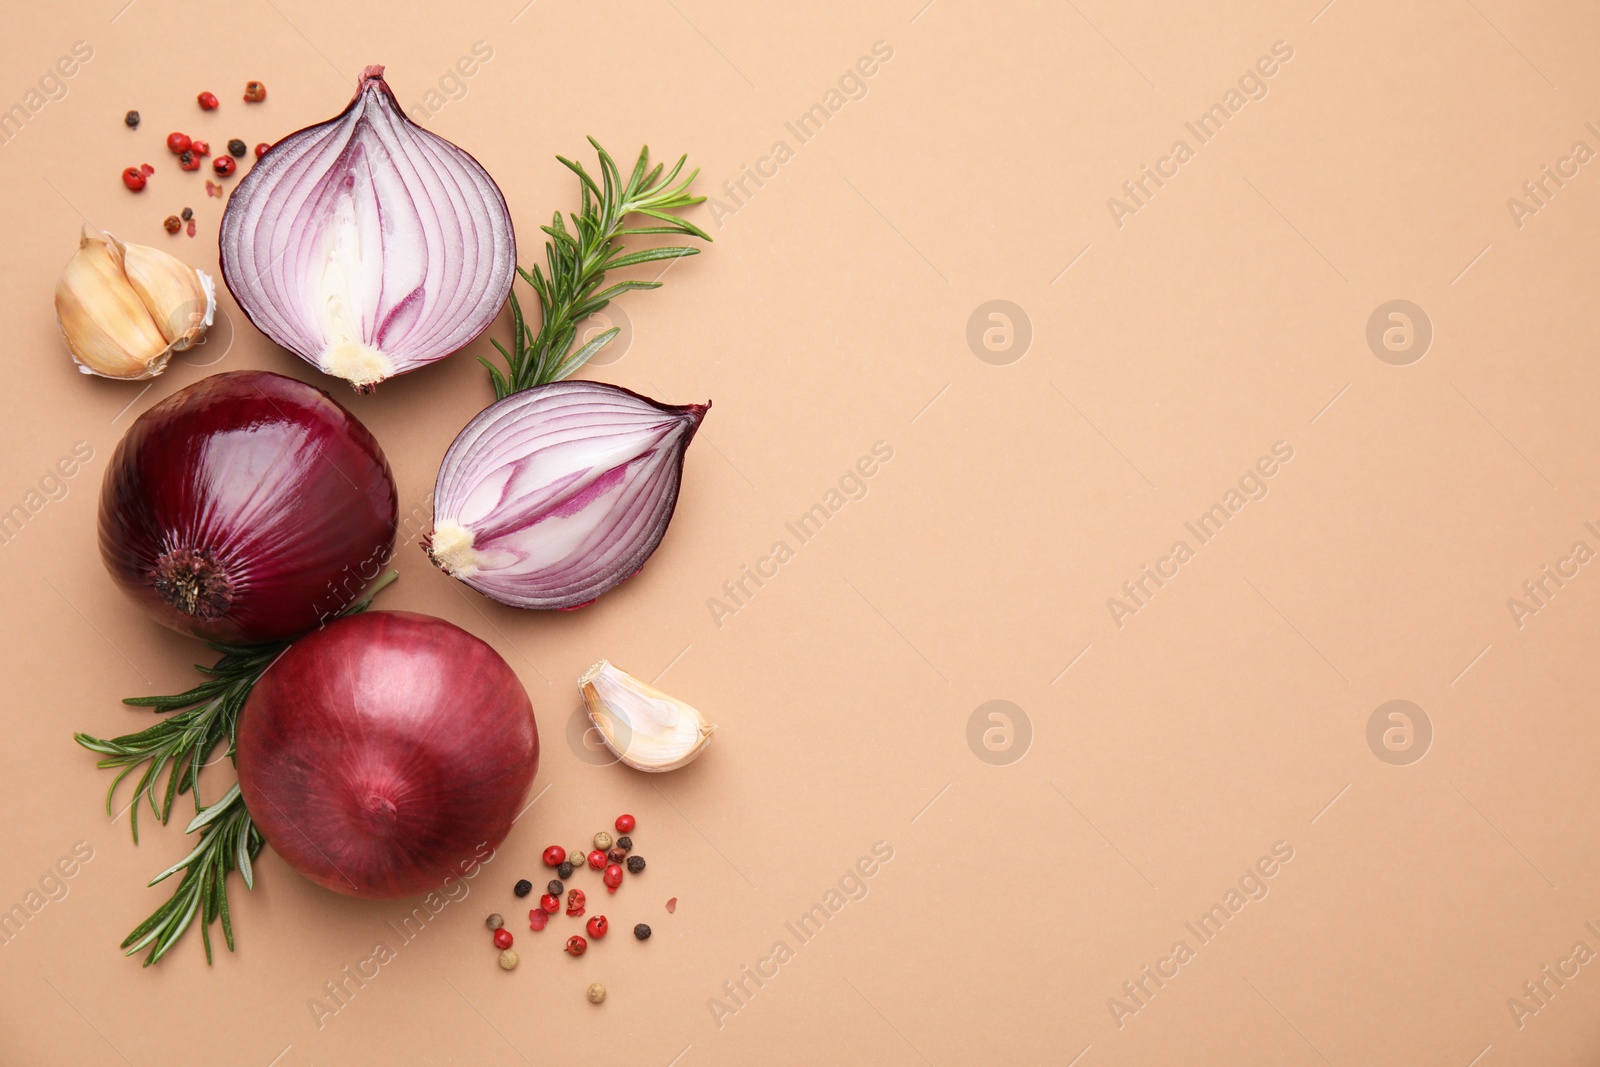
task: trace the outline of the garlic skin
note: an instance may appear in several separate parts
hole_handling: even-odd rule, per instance
[[[58,324],[72,356],[81,373],[126,380],[148,379],[163,372],[173,352],[182,351],[199,342],[214,319],[216,306],[214,284],[207,274],[156,248],[119,242],[108,234],[94,237],[85,226],[77,252],[62,271],[54,293]]]
[[[641,771],[656,773],[677,769],[690,763],[708,747],[715,729],[697,709],[660,691],[604,660],[592,666],[578,681],[587,706],[589,716],[604,742],[622,763]]]

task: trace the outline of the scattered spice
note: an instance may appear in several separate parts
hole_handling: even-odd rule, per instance
[[[191,219],[187,224],[186,232],[188,236],[192,238],[196,235],[196,223]]]
[[[182,227],[182,221],[177,215],[170,215],[164,221],[164,227],[169,234],[177,234]]]
[[[504,923],[503,917],[497,913],[491,913],[485,920],[486,925],[489,930],[494,931],[503,927]]]
[[[619,848],[626,852],[632,850],[633,844],[630,836],[624,836],[616,838],[615,847]]]
[[[531,892],[533,887],[532,882],[526,879],[522,879],[515,883],[513,893],[520,898],[528,896]]]
[[[551,894],[546,894],[541,896],[540,901],[540,907],[546,912],[552,914],[561,908],[560,902],[559,898]]]
[[[558,876],[563,880],[568,879],[572,876],[574,869],[572,864],[567,861],[563,861],[557,869]]]
[[[615,821],[615,828],[621,834],[628,834],[632,832],[636,825],[636,819],[630,814],[621,814]]]
[[[565,951],[574,957],[583,955],[587,948],[587,942],[582,936],[574,935],[567,940]]]
[[[220,184],[214,183],[208,178],[206,181],[206,190],[208,196],[221,197],[223,194],[223,188]]]
[[[597,849],[588,853],[587,859],[587,863],[590,868],[597,870],[603,869],[607,864],[606,856],[604,852]]]
[[[254,149],[254,154],[257,159],[261,158],[271,147],[270,143],[263,142],[257,144]]]
[[[191,207],[183,207],[181,214],[181,218],[185,221],[191,220],[195,215]]]
[[[191,142],[191,150],[198,156],[204,157],[210,154],[209,143],[205,141],[196,139]]]
[[[602,1003],[606,998],[607,993],[605,987],[600,983],[596,982],[589,985],[586,992],[587,997],[590,1002],[597,1005]]]
[[[651,935],[651,929],[646,923],[638,923],[633,930],[634,936],[639,940],[647,940]]]
[[[588,936],[597,940],[603,938],[609,930],[608,919],[603,915],[597,915],[589,919],[586,925]]]
[[[541,908],[536,908],[529,911],[529,925],[531,930],[536,931],[542,931],[546,926],[549,918],[549,914]]]
[[[519,962],[518,954],[512,949],[509,948],[501,952],[499,959],[499,965],[502,969],[507,971],[514,970],[517,966]]]
[[[586,847],[582,848],[568,851],[568,859],[575,868],[580,868],[586,863],[586,855],[590,850]]]
[[[669,914],[675,913],[677,902],[677,897],[671,897],[666,904],[666,909]]]
[[[185,150],[179,155],[178,160],[181,169],[188,171],[198,170],[201,162],[200,157],[196,155],[191,151]]]
[[[130,166],[122,172],[122,182],[128,189],[137,192],[145,188],[147,181],[146,177],[139,168]]]
[[[604,830],[595,834],[593,840],[594,848],[603,852],[610,849],[613,843],[611,835]]]
[[[136,129],[140,123],[140,113],[136,110],[129,110],[124,117],[125,125],[131,129]]]
[[[610,864],[618,865],[624,862],[627,855],[627,851],[620,847],[613,847],[607,853],[607,858]]]
[[[568,892],[566,914],[570,917],[579,917],[585,912],[586,896],[582,890],[574,888]]]
[[[547,885],[547,893],[558,896],[564,892],[564,886],[561,880],[552,879]]]
[[[642,856],[632,855],[627,858],[626,863],[627,870],[631,873],[638,873],[645,869],[646,861]]]
[[[243,99],[248,103],[258,103],[264,101],[266,97],[266,90],[264,84],[259,81],[252,80],[246,83]]]
[[[172,132],[166,139],[167,146],[173,154],[179,155],[190,150],[192,142],[188,135],[181,132]]]
[[[494,931],[493,936],[493,942],[496,948],[503,949],[508,949],[512,946],[513,940],[513,936],[510,931],[502,927]]]
[[[212,92],[202,92],[197,96],[197,101],[201,109],[205,111],[211,111],[216,109],[219,105],[218,98]]]
[[[237,165],[235,161],[231,156],[223,155],[216,158],[213,162],[213,168],[216,173],[221,176],[226,177],[231,175],[235,172]]]
[[[605,869],[603,875],[603,881],[608,890],[614,892],[623,880],[623,868],[616,864],[610,864]]]
[[[141,174],[147,177],[154,173],[154,167],[150,164],[146,163],[140,165],[139,170]]]
[[[247,147],[244,141],[234,137],[227,142],[227,149],[229,154],[237,158],[243,158],[247,151]]]
[[[547,866],[556,867],[563,863],[566,859],[567,855],[566,850],[559,846],[553,845],[546,848],[543,853],[543,861]]]

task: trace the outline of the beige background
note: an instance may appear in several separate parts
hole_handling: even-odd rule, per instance
[[[0,151],[0,292],[11,379],[0,395],[0,507],[10,508],[79,440],[95,458],[0,551],[8,737],[0,749],[0,905],[18,903],[77,841],[94,857],[0,952],[0,1059],[8,1064],[853,1063],[1585,1064],[1600,1058],[1600,966],[1590,963],[1519,1027],[1507,1001],[1583,942],[1600,952],[1596,695],[1600,578],[1588,564],[1519,628],[1506,602],[1600,524],[1594,456],[1600,163],[1591,162],[1519,226],[1506,201],[1582,142],[1600,151],[1599,20],[1580,2],[1006,3],[739,4],[714,0],[369,5],[98,0],[8,7],[0,40],[0,106],[19,102],[78,40],[94,54]],[[634,336],[622,358],[589,372],[671,402],[716,402],[688,457],[684,494],[665,544],[641,577],[580,614],[528,615],[485,602],[400,548],[401,581],[381,603],[450,618],[495,644],[526,682],[543,726],[542,795],[479,879],[320,1028],[307,1002],[385,939],[406,908],[331,896],[265,855],[255,892],[232,891],[240,949],[207,968],[195,934],[147,971],[115,947],[164,895],[141,885],[187,849],[177,825],[133,843],[100,806],[109,778],[69,735],[129,731],[144,720],[117,698],[186,688],[202,648],[148,621],[113,591],[95,552],[96,491],[107,457],[137,412],[215,369],[266,367],[330,387],[383,441],[417,528],[445,446],[492,394],[474,353],[353,397],[250,329],[227,294],[211,344],[147,388],[79,377],[57,339],[50,292],[85,220],[213,268],[220,205],[160,147],[169,129],[256,143],[334,114],[370,62],[385,62],[398,95],[487,165],[510,201],[526,265],[543,256],[536,226],[577,196],[555,153],[588,157],[586,133],[626,158],[642,143],[700,165],[715,246],[623,304]],[[566,919],[519,937],[523,967],[500,973],[482,926],[549,845],[586,836],[631,810],[650,870],[603,904],[619,931],[577,962],[557,952]],[[585,761],[566,740],[578,673],[604,655],[705,708],[723,730],[695,767],[657,780]],[[1294,53],[1236,116],[1119,228],[1106,201],[1158,159],[1279,40]],[[709,604],[880,441],[894,457],[736,613],[716,620]],[[1368,316],[1395,298],[1421,306],[1435,335],[1420,361],[1391,366],[1366,344]],[[1433,728],[1425,759],[1393,766],[1368,747],[1367,720],[1389,699],[1414,701]],[[1004,366],[980,360],[965,339],[974,310],[997,298],[1022,309],[1032,345]],[[1281,440],[1294,454],[1209,545],[1184,530]],[[1209,945],[1185,930],[1279,841],[1294,854]],[[894,858],[806,945],[786,929],[881,840]],[[786,129],[881,40],[894,54],[807,144]],[[1119,628],[1106,602],[1183,537],[1195,556]],[[1120,1026],[1107,1002],[1184,939],[1195,957]],[[737,1012],[716,1018],[708,1003],[783,940],[794,954]],[[989,700],[1012,701],[1010,749],[969,748],[968,720]],[[494,56],[435,111],[424,97],[479,40]],[[721,193],[782,140],[793,154],[753,195]],[[148,160],[158,171],[140,197],[120,188],[120,169]],[[187,203],[201,236],[168,238],[159,222]],[[238,102],[246,78],[268,83],[265,106]],[[598,1010],[582,999],[593,979],[612,990]],[[657,929],[645,946],[624,933],[642,919]]]

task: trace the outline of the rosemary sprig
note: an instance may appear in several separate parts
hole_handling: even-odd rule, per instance
[[[227,946],[232,952],[234,942],[226,895],[226,875],[238,869],[248,889],[253,887],[252,861],[264,845],[235,784],[219,801],[206,807],[201,800],[197,783],[208,754],[226,737],[228,759],[234,759],[238,717],[256,681],[291,642],[275,642],[250,645],[210,644],[222,656],[213,667],[194,666],[210,680],[178,695],[125,698],[124,704],[178,713],[144,730],[107,740],[80,732],[73,737],[82,746],[101,755],[100,768],[122,768],[108,790],[105,807],[110,816],[119,785],[134,769],[144,766],[129,812],[133,838],[137,844],[140,800],[145,798],[158,821],[167,824],[176,796],[193,792],[196,813],[184,832],[201,834],[191,853],[148,883],[152,887],[182,869],[184,876],[168,901],[130,933],[121,945],[129,956],[150,947],[145,967],[160,959],[198,914],[208,963],[212,960],[209,925],[220,918]],[[392,570],[374,582],[366,596],[341,613],[341,617],[366,611],[375,596],[399,576]]]
[[[624,253],[620,238],[638,235],[676,234],[712,240],[703,230],[672,212],[704,201],[704,197],[688,195],[697,169],[675,185],[686,155],[663,177],[664,163],[649,169],[649,150],[645,146],[625,183],[613,158],[591,136],[588,140],[598,154],[601,181],[597,183],[579,163],[557,156],[580,179],[581,209],[570,215],[570,231],[558,210],[550,225],[540,228],[547,234],[545,271],[536,264],[531,273],[519,267],[518,272],[539,297],[542,320],[537,332],[530,329],[514,291],[511,295],[514,334],[512,351],[493,341],[507,365],[506,372],[479,356],[489,370],[498,398],[567,377],[608,344],[620,330],[614,326],[571,353],[579,324],[625,291],[660,287],[660,281],[623,281],[601,290],[607,272],[651,261],[673,259],[698,254],[698,247],[657,247]],[[658,223],[624,228],[629,216],[641,215]]]

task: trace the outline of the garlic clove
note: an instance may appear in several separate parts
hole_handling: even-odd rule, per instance
[[[69,349],[83,373],[126,379],[151,377],[161,372],[168,358],[167,343],[135,289],[126,278],[120,258],[105,241],[90,236],[85,229],[78,250],[61,273],[55,292],[57,319]]]
[[[212,323],[216,307],[214,286],[209,276],[165,252],[148,246],[120,243],[112,239],[112,245],[121,252],[124,273],[173,351],[182,351],[192,346]]]
[[[660,691],[603,660],[593,666],[578,680],[590,717],[603,740],[620,761],[643,772],[663,772],[680,768],[698,757],[709,744],[715,728],[697,709]]]
[[[119,242],[111,237],[91,236],[85,227],[77,252],[63,270],[56,287],[55,300],[58,322],[69,350],[82,373],[121,379],[145,379],[163,372],[172,352],[184,350],[197,342],[215,317],[214,287],[208,275],[157,249]]]

